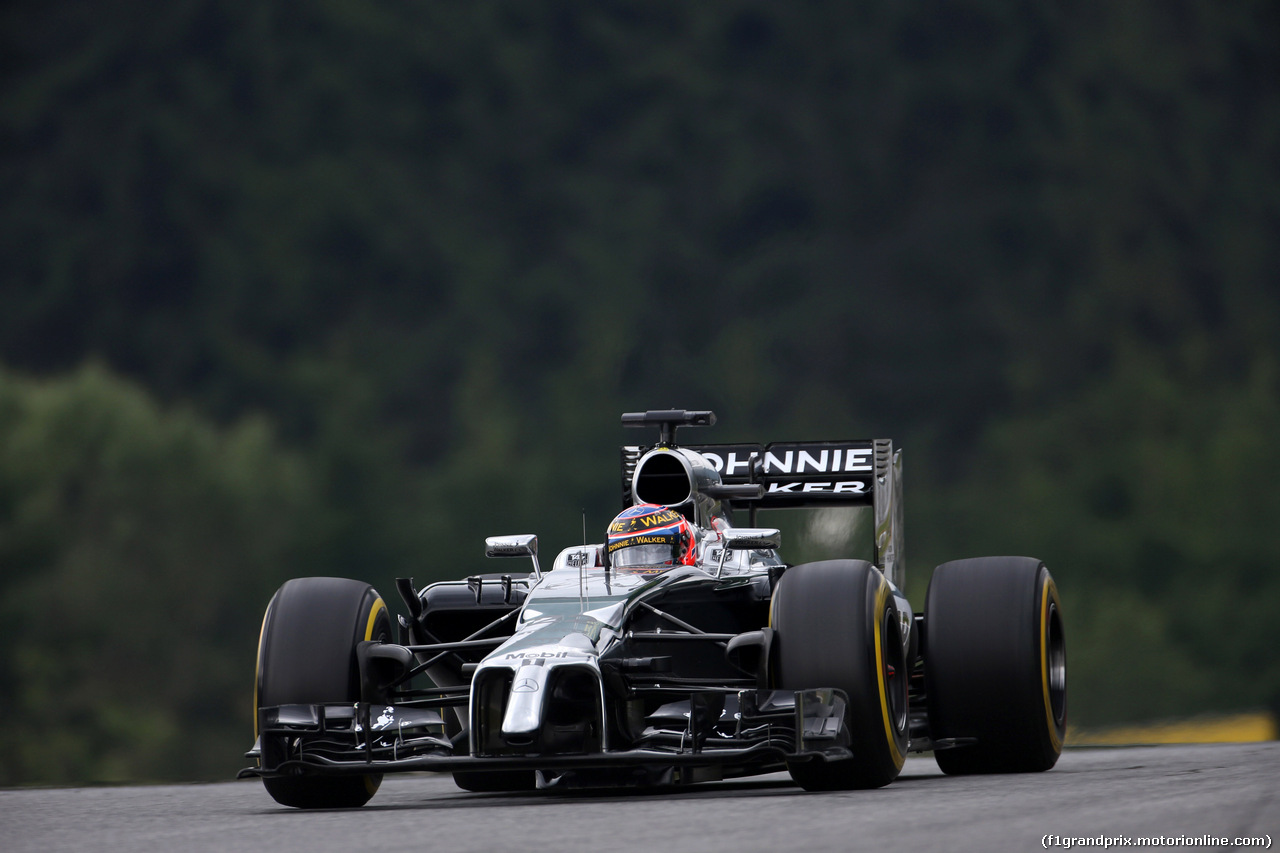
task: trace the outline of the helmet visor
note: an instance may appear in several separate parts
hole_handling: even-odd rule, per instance
[[[620,548],[613,552],[610,556],[610,561],[614,567],[621,569],[660,567],[669,567],[674,565],[673,546],[672,542],[663,542],[651,544],[638,544]]]

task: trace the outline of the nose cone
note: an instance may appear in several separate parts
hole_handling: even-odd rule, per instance
[[[546,690],[548,666],[527,664],[519,667],[513,678],[510,697],[501,727],[503,739],[509,743],[528,742],[536,735],[540,727]]]

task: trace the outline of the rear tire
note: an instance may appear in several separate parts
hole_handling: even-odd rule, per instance
[[[950,738],[977,738],[975,743],[934,751],[937,764],[947,774],[1038,772],[1053,767],[1061,753],[1066,723],[1066,653],[1060,602],[1052,576],[1039,560],[1021,557],[989,557],[949,562],[935,569],[925,601],[924,668],[933,741]]]
[[[814,760],[787,762],[793,780],[809,791],[882,787],[895,779],[901,770],[908,743],[908,668],[893,596],[885,576],[867,561],[835,560],[799,565],[786,571],[773,595],[771,614],[774,685],[781,689],[839,688],[849,696],[845,722],[853,759],[833,761]]]
[[[258,708],[286,704],[354,703],[362,699],[355,649],[360,640],[390,640],[390,619],[383,600],[369,584],[348,579],[312,577],[291,580],[284,584],[269,603],[264,619],[258,653],[255,710],[255,730]],[[262,778],[266,790],[280,804],[301,809],[361,807],[374,795],[382,779],[381,773],[358,776],[334,776],[302,775]],[[264,762],[268,767],[281,757],[270,752],[284,749],[282,744],[262,743]]]

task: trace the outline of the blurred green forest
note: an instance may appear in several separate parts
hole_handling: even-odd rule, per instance
[[[0,784],[231,777],[250,743],[252,663],[261,613],[273,589],[291,576],[333,574],[373,581],[394,606],[394,576],[425,582],[480,571],[484,535],[535,531],[549,553],[604,525],[618,508],[620,412],[669,406],[716,410],[715,441],[891,436],[905,451],[909,593],[920,608],[932,565],[965,555],[1023,553],[1045,558],[1059,582],[1068,621],[1072,723],[1090,725],[1280,704],[1280,344],[1280,6],[1266,0],[1229,2],[663,2],[431,3],[19,0],[0,8],[0,723]]]

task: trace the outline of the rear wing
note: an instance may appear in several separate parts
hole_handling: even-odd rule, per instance
[[[799,442],[776,442],[769,444],[719,444],[681,445],[682,449],[700,454],[717,471],[724,485],[757,485],[762,487],[760,496],[736,496],[729,502],[733,507],[744,506],[751,512],[753,527],[756,509],[846,506],[872,506],[875,515],[875,563],[902,589],[904,570],[903,566],[901,451],[894,450],[890,439]],[[651,448],[633,445],[622,447],[623,506],[631,505],[632,482],[639,459]]]

